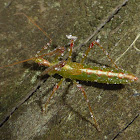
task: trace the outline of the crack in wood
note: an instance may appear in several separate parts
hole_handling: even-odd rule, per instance
[[[137,114],[130,123],[126,125],[126,127],[122,129],[122,130],[118,132],[112,140],[114,140],[122,133],[135,121],[139,116],[139,114]]]

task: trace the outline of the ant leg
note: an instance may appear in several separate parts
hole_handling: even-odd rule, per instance
[[[88,106],[90,113],[91,117],[93,120],[95,124],[94,124],[97,130],[100,131],[101,131],[99,126],[97,122],[91,107],[88,99],[83,87],[78,83],[75,81],[74,80],[74,84],[82,91],[82,95],[83,94]]]
[[[85,53],[82,59],[81,63],[83,63],[85,59],[86,59],[88,54],[91,49],[92,47],[93,49],[93,46],[97,45],[99,48],[100,46],[100,48],[108,58],[114,66],[118,69],[120,68],[114,63],[114,62],[108,54],[108,52],[97,42],[99,41],[93,41],[89,46],[89,47]]]
[[[45,113],[47,109],[47,107],[53,95],[57,90],[65,79],[66,78],[62,78],[59,82],[59,83],[54,86],[56,87],[54,87],[52,92],[50,96],[49,97],[49,98],[45,104],[44,108],[43,109],[44,114]]]

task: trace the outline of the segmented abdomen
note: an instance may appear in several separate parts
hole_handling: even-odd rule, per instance
[[[74,73],[70,73],[70,69],[66,69],[64,70],[65,72],[63,73],[63,69],[59,74],[66,78],[74,79],[76,80],[91,81],[100,83],[113,84],[123,84],[132,82],[137,80],[138,78],[133,75],[129,72],[122,70],[117,70],[112,68],[104,67],[98,67],[84,66],[76,68],[77,67],[72,68],[70,65],[69,68],[71,67],[71,71],[75,71]],[[77,70],[77,75],[76,73]]]

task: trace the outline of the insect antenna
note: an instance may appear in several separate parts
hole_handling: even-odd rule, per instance
[[[24,13],[17,13],[13,15],[23,15],[24,16],[35,26],[48,38],[49,38],[50,42],[49,42],[51,45],[52,41],[52,40],[48,34],[41,28],[28,16]]]
[[[36,57],[34,57],[24,60],[20,61],[7,65],[0,67],[1,68],[9,67],[15,65],[26,62],[32,60],[36,62],[37,59],[40,58],[44,57],[45,56],[51,56],[55,54],[59,55],[59,54],[63,53],[65,49],[63,48],[65,47],[60,47],[48,53],[40,55]]]
[[[7,65],[0,67],[1,68],[9,67],[15,65],[25,62],[29,61],[34,59],[36,57],[34,57],[24,60],[20,61]]]

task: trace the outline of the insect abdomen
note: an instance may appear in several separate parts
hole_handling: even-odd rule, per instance
[[[81,66],[77,68],[74,67],[73,69],[69,70],[70,69],[65,69],[65,74],[64,76],[62,71],[61,71],[60,75],[62,75],[63,77],[77,80],[90,81],[101,83],[112,84],[124,84],[132,82],[137,80],[137,77],[136,77],[130,73],[126,71],[122,70],[118,70],[110,68],[104,67],[97,67],[85,66]],[[73,74],[68,72],[71,71],[76,71]]]
[[[85,78],[84,80],[88,81],[92,81],[100,83],[113,84],[124,84],[132,82],[138,79],[136,78],[138,77],[136,77],[130,73],[126,71],[122,70],[118,70],[110,68],[102,67],[94,67],[92,68],[88,68],[82,69],[83,73],[82,73]]]

